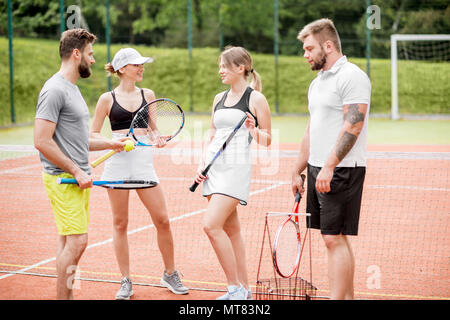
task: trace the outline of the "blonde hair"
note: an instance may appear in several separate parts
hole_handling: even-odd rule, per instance
[[[113,75],[120,77],[121,75],[121,74],[119,70],[115,71],[112,65],[112,63],[106,63],[104,67],[107,72],[107,76],[109,77]]]
[[[313,35],[321,45],[325,42],[329,40],[333,43],[337,51],[340,53],[342,52],[340,38],[332,20],[324,18],[312,22],[305,26],[299,33],[297,39],[303,42],[306,37]]]
[[[253,69],[253,65],[251,56],[249,52],[245,48],[241,47],[227,46],[220,56],[218,60],[223,59],[224,64],[228,67],[230,67],[233,65],[238,66],[243,65],[245,69],[244,75],[247,80],[251,73],[252,79],[250,86],[255,90],[262,92],[262,84],[260,75]]]

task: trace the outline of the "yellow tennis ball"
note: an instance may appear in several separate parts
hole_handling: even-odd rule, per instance
[[[125,143],[124,149],[126,152],[130,151],[134,149],[134,145],[133,141],[129,140],[128,139]]]

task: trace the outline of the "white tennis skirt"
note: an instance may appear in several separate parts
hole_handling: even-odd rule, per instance
[[[159,183],[159,181],[153,163],[153,147],[144,147],[136,146],[134,149],[128,152],[124,151],[117,153],[105,161],[105,166],[101,178],[103,180],[109,181],[116,180],[140,180],[153,181]],[[113,133],[112,138],[117,139],[127,136],[124,134]],[[141,141],[146,142],[143,138]]]
[[[214,163],[208,173],[208,178],[203,182],[202,187],[203,196],[208,196],[214,194],[222,194],[239,200],[241,205],[247,205],[250,191],[250,184],[252,167],[249,140],[249,132],[241,129],[230,142],[227,147]],[[208,147],[205,159],[205,163],[209,163],[223,144],[231,130],[225,130],[217,129],[215,137]]]

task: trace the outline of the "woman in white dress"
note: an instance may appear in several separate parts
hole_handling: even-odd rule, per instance
[[[246,205],[249,196],[251,173],[251,164],[250,147],[252,140],[264,146],[269,146],[271,142],[271,129],[270,110],[267,100],[261,92],[261,81],[257,72],[253,69],[251,56],[243,47],[227,47],[220,57],[219,72],[222,82],[230,86],[229,90],[217,94],[213,103],[211,125],[211,134],[207,151],[194,180],[199,183],[203,182],[203,194],[208,200],[208,208],[203,220],[204,230],[210,241],[226,276],[228,285],[226,294],[218,298],[222,300],[240,300],[251,299],[247,273],[245,247],[241,233],[237,209],[238,204]],[[204,165],[210,161],[237,124],[246,114],[248,117],[244,124],[238,131],[225,150],[219,157],[212,166],[206,177],[201,174]],[[248,77],[253,77],[249,87]]]

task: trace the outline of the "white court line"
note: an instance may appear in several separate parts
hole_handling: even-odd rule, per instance
[[[171,222],[196,215],[206,211],[206,209],[200,209],[202,210],[195,211],[179,216],[169,219],[170,223]],[[145,226],[127,232],[127,235],[131,235],[140,232],[154,227],[154,223],[149,225]],[[88,249],[100,246],[105,244],[112,243],[113,239],[114,238],[109,238],[109,239],[90,245],[85,248]]]
[[[56,260],[56,256],[48,259],[40,261],[32,265],[14,272],[15,273],[9,273],[0,277],[0,280],[4,279],[17,274],[23,273],[40,266]],[[196,211],[190,212],[180,216],[174,217],[169,220],[171,222],[191,217],[197,215],[206,211],[206,209],[201,209]],[[285,184],[286,183],[280,182],[274,185],[261,189],[250,192],[250,196],[274,189]],[[114,238],[109,238],[109,239],[86,246],[86,250],[104,245],[112,242]],[[127,232],[128,235],[134,234],[154,227],[154,224],[149,224],[151,225],[144,226]]]
[[[23,166],[11,169],[2,170],[1,169],[0,174],[5,174],[16,173],[27,170],[43,166],[39,163],[40,164],[36,164],[25,166]]]
[[[369,186],[364,186],[364,188],[381,189],[405,189],[409,190],[428,191],[440,191],[449,192],[450,190],[450,189],[444,188],[423,187],[411,186],[407,186],[389,185],[367,185]]]

